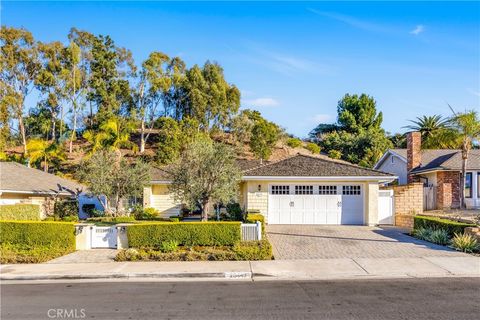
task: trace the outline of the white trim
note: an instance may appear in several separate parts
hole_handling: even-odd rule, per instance
[[[244,176],[241,180],[248,181],[270,180],[273,181],[372,181],[389,182],[393,181],[399,177],[395,176]]]
[[[407,159],[402,156],[399,154],[389,149],[390,150],[387,150],[373,167],[373,169],[377,170],[386,159],[388,155],[396,156],[401,160],[406,163],[407,163]]]

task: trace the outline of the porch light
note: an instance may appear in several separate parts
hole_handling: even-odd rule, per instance
[[[258,188],[259,193],[261,190],[261,185],[259,183]]]

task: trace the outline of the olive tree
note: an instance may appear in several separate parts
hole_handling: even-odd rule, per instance
[[[87,184],[91,193],[98,197],[103,195],[106,197],[105,210],[107,214],[114,215],[121,215],[124,211],[122,204],[124,200],[130,197],[141,197],[144,188],[150,181],[150,169],[148,164],[138,161],[131,163],[127,162],[120,154],[113,151],[100,150],[93,154],[88,160],[82,161],[78,171],[78,178]]]
[[[176,201],[179,201],[187,205],[191,208],[199,207],[202,212],[202,222],[208,219],[209,210],[212,204],[217,203],[227,203],[236,198],[241,174],[240,170],[236,164],[234,150],[229,146],[221,143],[213,142],[208,139],[203,138],[197,140],[186,146],[179,159],[171,168],[172,182],[169,188],[173,194]]]

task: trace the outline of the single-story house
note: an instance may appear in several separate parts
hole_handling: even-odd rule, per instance
[[[374,167],[374,169],[393,174],[397,176],[399,184],[404,185],[411,181],[420,181],[433,192],[434,207],[439,209],[458,208],[460,205],[460,187],[462,168],[462,155],[461,150],[449,149],[421,149],[421,136],[420,132],[411,132],[407,134],[407,149],[391,149],[386,152]],[[469,152],[467,164],[466,182],[464,191],[465,199],[465,203],[468,208],[480,208],[480,149],[474,149]]]
[[[52,214],[52,200],[82,198],[84,203],[88,203],[88,196],[84,194],[86,187],[80,184],[34,168],[30,168],[19,163],[13,162],[0,162],[0,205],[7,205],[20,203],[37,204],[40,206],[43,218],[48,214]]]
[[[239,203],[244,210],[258,210],[266,219],[268,224],[330,224],[375,225],[379,223],[378,201],[379,195],[379,185],[394,181],[397,177],[391,174],[354,165],[344,161],[335,160],[322,155],[316,156],[302,155],[298,154],[281,160],[261,163],[257,160],[239,160],[238,163],[243,173],[240,185]],[[175,202],[168,188],[170,182],[167,168],[155,168],[152,173],[151,185],[144,188],[144,207],[153,207],[165,215],[179,214],[182,205]]]

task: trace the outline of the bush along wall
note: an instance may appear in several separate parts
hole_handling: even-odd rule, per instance
[[[44,262],[71,252],[75,251],[75,228],[73,223],[62,222],[18,221],[0,221],[0,263],[35,263]]]
[[[465,228],[474,226],[476,225],[466,223],[458,222],[446,219],[436,218],[438,217],[420,216],[414,216],[414,230],[423,229],[439,230],[442,229],[448,232],[449,237],[452,238],[456,232],[458,234],[463,234]]]
[[[245,223],[255,223],[258,221],[260,221],[262,226],[262,234],[265,235],[265,219],[263,215],[259,213],[255,212],[250,213],[248,211],[245,217]]]
[[[0,220],[23,220],[21,221],[30,220],[35,221],[41,219],[41,215],[40,206],[35,204],[16,204],[12,205],[0,205]]]
[[[159,249],[162,243],[170,241],[176,241],[179,245],[190,246],[232,246],[236,243],[241,240],[240,222],[190,222],[186,223],[180,222],[171,222],[167,223],[144,223],[136,225],[127,226],[127,232],[129,247],[136,248],[152,248]]]

